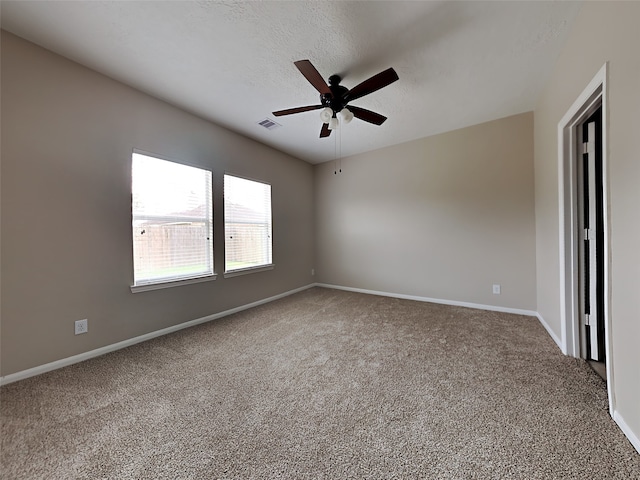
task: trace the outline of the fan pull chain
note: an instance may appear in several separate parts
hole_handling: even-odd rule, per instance
[[[335,131],[334,138],[334,175],[337,175],[337,173],[342,173],[342,139],[341,128],[336,128],[332,130]]]
[[[340,128],[338,129],[339,137],[339,172],[342,173],[342,144],[341,139],[342,141],[342,135],[341,133],[342,129]]]
[[[341,136],[341,128],[335,129],[334,142],[334,175],[337,175],[337,173],[342,173],[342,159]]]

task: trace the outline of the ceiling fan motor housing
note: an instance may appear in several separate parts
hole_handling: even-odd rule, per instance
[[[348,102],[346,99],[346,95],[349,91],[346,87],[339,85],[341,77],[337,75],[332,75],[329,79],[329,89],[331,90],[331,94],[320,94],[320,101],[323,106],[331,108],[335,114],[341,111],[345,107]]]

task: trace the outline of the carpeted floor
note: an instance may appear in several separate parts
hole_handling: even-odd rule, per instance
[[[2,479],[344,479],[348,478],[377,479],[640,479],[640,457],[608,415],[605,384],[584,362],[563,356],[535,318],[315,288],[266,305],[1,388]]]

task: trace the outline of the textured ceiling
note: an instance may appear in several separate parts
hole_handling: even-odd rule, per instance
[[[542,90],[580,6],[580,2],[512,2],[456,1],[422,2],[380,1],[215,2],[203,1],[138,2],[134,1],[1,1],[2,28],[143,91],[256,140],[312,163],[333,160],[338,150],[346,156],[532,110]],[[352,103],[390,117],[381,127],[355,119],[329,138],[318,139],[321,123],[318,110],[275,119],[271,111],[318,103],[318,94],[293,65],[294,60],[310,59],[325,79],[335,72],[343,77],[343,85],[350,87],[391,66],[397,71],[400,81]],[[256,123],[269,117],[283,126],[269,131]]]

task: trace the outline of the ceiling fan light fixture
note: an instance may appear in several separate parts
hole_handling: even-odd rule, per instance
[[[348,124],[354,118],[354,114],[349,110],[347,108],[343,108],[340,112],[339,114],[343,123]]]
[[[329,123],[333,116],[333,111],[330,107],[326,107],[322,109],[320,113],[320,117],[323,123]]]
[[[356,117],[360,120],[376,125],[380,125],[386,121],[387,117],[363,108],[352,105],[348,108],[345,108],[349,102],[370,94],[379,90],[398,80],[398,76],[393,68],[389,68],[367,79],[350,89],[340,84],[342,78],[338,75],[332,75],[329,79],[329,85],[309,60],[300,60],[293,63],[305,78],[317,91],[320,95],[320,104],[304,106],[276,111],[272,113],[275,117],[296,114],[312,110],[321,109],[320,116],[322,123],[319,138],[325,138],[330,136],[331,130],[338,129],[340,120],[346,124]]]

